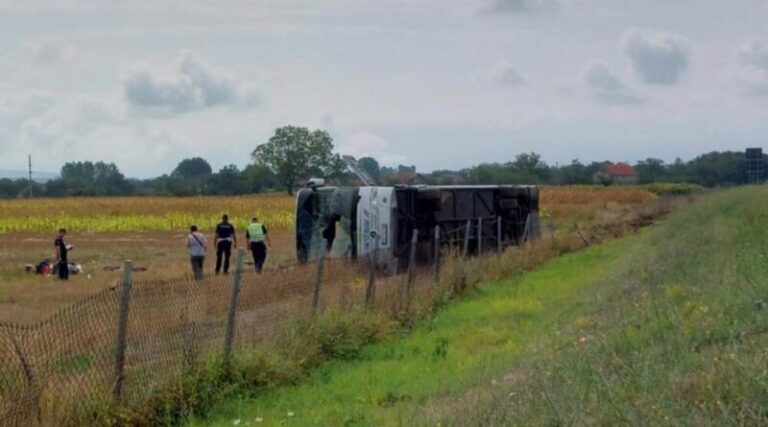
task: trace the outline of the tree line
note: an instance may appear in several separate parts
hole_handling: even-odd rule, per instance
[[[61,169],[59,178],[42,183],[19,179],[0,179],[0,198],[24,197],[30,193],[38,197],[101,196],[151,196],[238,195],[272,191],[284,191],[290,194],[310,177],[323,177],[333,185],[359,185],[357,178],[346,169],[341,157],[334,153],[333,139],[326,131],[290,126],[278,128],[269,140],[257,146],[251,154],[253,162],[242,169],[235,165],[228,165],[215,172],[205,159],[198,157],[182,159],[173,171],[155,178],[141,180],[126,178],[114,163],[83,161],[66,163]],[[383,166],[373,157],[358,158],[358,164],[381,185],[416,183],[443,185],[468,184],[535,184],[566,185],[590,184],[613,185],[618,183],[606,171],[609,161],[585,163],[575,160],[565,165],[548,165],[537,153],[520,153],[508,162],[485,163],[458,170],[440,170],[418,174],[414,165],[401,165],[394,167]],[[634,181],[640,184],[660,182],[691,183],[707,187],[747,184],[746,161],[744,152],[725,151],[702,154],[688,161],[678,159],[670,164],[653,157],[633,164],[636,174]],[[768,156],[763,156],[764,166],[768,166]]]

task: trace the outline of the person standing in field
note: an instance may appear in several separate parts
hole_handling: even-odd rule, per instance
[[[198,232],[198,228],[195,224],[190,227],[190,233],[187,238],[187,247],[188,247],[193,274],[196,280],[201,280],[203,276],[204,261],[207,247],[206,248],[205,237],[202,233]]]
[[[222,216],[222,222],[217,225],[215,232],[216,260],[215,272],[218,276],[222,267],[222,257],[223,259],[223,268],[224,274],[228,274],[232,249],[237,247],[236,233],[233,225],[229,223],[228,216],[226,214]]]
[[[54,242],[56,249],[56,253],[58,276],[60,280],[68,280],[69,276],[68,253],[74,247],[65,243],[64,238],[67,232],[65,228],[61,228]]]
[[[267,256],[267,248],[271,246],[271,241],[266,228],[263,224],[262,225],[255,216],[247,228],[246,235],[246,239],[249,243],[254,261],[254,265],[257,272],[261,272]]]

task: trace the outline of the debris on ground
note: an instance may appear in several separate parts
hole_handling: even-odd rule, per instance
[[[58,264],[50,262],[51,261],[47,259],[35,264],[25,264],[25,272],[29,274],[50,275],[58,273]],[[80,263],[73,262],[69,262],[68,265],[70,274],[79,274],[84,271]]]

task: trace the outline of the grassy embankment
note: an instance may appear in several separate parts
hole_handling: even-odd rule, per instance
[[[366,347],[354,360],[328,363],[299,385],[262,390],[256,399],[237,399],[218,409],[210,419],[194,421],[193,425],[564,425],[704,425],[765,424],[768,417],[768,308],[765,301],[768,297],[768,189],[748,188],[716,194],[675,214],[662,225],[638,235],[558,258],[531,274],[485,286],[472,298],[449,306],[402,338]]]

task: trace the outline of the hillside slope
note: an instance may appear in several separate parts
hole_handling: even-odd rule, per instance
[[[303,384],[264,392],[257,399],[234,402],[219,410],[212,419],[193,423],[216,425],[637,425],[723,425],[768,423],[768,303],[768,199],[768,189],[747,188],[715,194],[671,216],[662,224],[639,235],[555,259],[531,274],[486,286],[474,298],[450,306],[405,337],[369,347],[357,361],[331,363]]]

